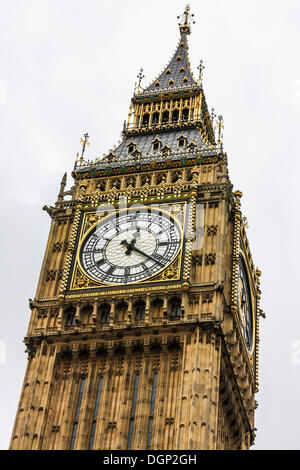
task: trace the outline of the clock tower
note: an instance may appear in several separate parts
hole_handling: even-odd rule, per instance
[[[192,16],[187,5],[179,24],[180,37],[175,53],[161,74],[146,88],[141,87],[142,71],[130,105],[128,120],[124,124],[121,142],[101,158],[88,160],[85,153],[90,138],[87,133],[82,140],[82,151],[77,156],[73,173],[74,186],[66,191],[66,173],[63,177],[55,206],[44,206],[51,219],[51,227],[35,298],[30,301],[31,316],[25,342],[27,348],[28,362],[10,445],[10,449],[93,449],[112,450],[247,449],[253,444],[255,435],[254,420],[255,400],[258,384],[258,334],[260,290],[260,271],[254,267],[247,236],[247,223],[241,212],[241,191],[233,192],[222,142],[223,118],[209,112],[202,84],[203,64],[199,64],[199,78],[194,78],[188,58],[188,37],[191,31]]]

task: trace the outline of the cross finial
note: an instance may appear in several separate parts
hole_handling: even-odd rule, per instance
[[[81,159],[79,160],[83,160],[84,153],[85,151],[86,145],[90,145],[90,142],[88,141],[89,137],[88,133],[85,133],[84,135],[84,139],[81,138],[80,140],[82,143],[82,150]]]
[[[190,11],[190,6],[191,5],[187,4],[184,11],[183,15],[181,17],[179,16],[176,18],[181,19],[181,22],[179,23],[180,31],[181,33],[185,33],[190,34],[190,29],[191,19],[193,24],[196,22],[194,21],[193,20],[194,14],[191,14]]]
[[[205,68],[203,60],[201,59],[199,64],[197,68],[199,71],[199,83],[203,82],[202,81],[203,75],[203,71]]]
[[[139,92],[142,79],[145,77],[143,73],[144,69],[143,71],[143,68],[141,68],[139,74],[137,75],[138,81],[138,92]]]
[[[214,119],[216,117],[215,110],[216,109],[212,108],[211,113],[211,119],[212,125],[213,127]]]

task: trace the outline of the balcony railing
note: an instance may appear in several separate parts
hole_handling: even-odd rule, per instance
[[[197,84],[187,84],[185,85],[173,87],[171,86],[163,88],[158,87],[157,89],[146,90],[142,90],[139,92],[134,94],[134,99],[136,99],[142,97],[147,97],[152,96],[157,94],[168,93],[177,93],[191,91],[201,91],[201,86]]]
[[[163,119],[159,121],[155,120],[156,121],[150,120],[146,122],[142,121],[138,123],[128,123],[124,122],[123,131],[123,136],[134,134],[149,133],[149,132],[153,133],[164,130],[165,131],[171,129],[182,129],[187,128],[194,127],[198,124],[199,126],[202,122],[201,117],[192,118],[190,119],[182,118],[178,119],[174,119],[170,118],[166,120]]]

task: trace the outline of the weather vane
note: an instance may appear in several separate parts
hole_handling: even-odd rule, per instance
[[[83,145],[82,144],[82,149],[81,160],[83,160],[84,153],[85,151],[86,145],[90,145],[90,142],[88,141],[89,137],[88,133],[85,133],[84,135],[84,139],[81,138],[80,141],[81,141]]]

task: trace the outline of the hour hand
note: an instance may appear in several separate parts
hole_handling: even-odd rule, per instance
[[[126,254],[126,255],[130,255],[133,248],[133,247],[129,242],[128,244],[127,240],[123,240],[122,242],[121,240],[121,245],[125,245],[127,247]]]

